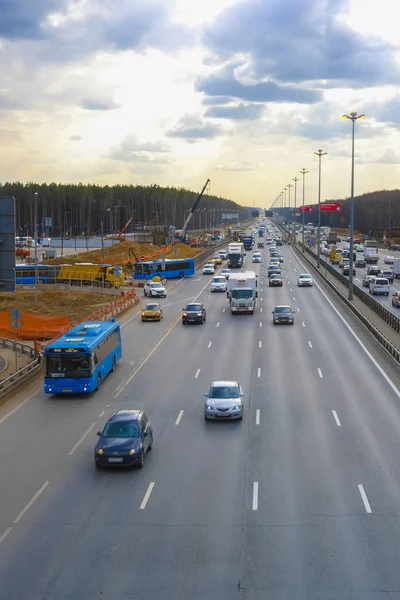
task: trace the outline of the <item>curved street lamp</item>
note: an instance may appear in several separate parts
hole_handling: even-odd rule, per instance
[[[317,267],[320,268],[320,210],[321,188],[321,160],[322,156],[327,155],[327,152],[323,152],[320,148],[318,151],[312,153],[319,157],[319,176],[318,199],[318,230],[317,245],[318,243],[317,252]]]
[[[350,115],[343,114],[342,119],[347,119],[352,121],[352,148],[351,171],[351,192],[350,215],[350,250],[349,273],[348,299],[353,301],[353,262],[354,240],[354,146],[355,126],[355,122],[359,119],[365,118],[364,114],[359,115],[355,112],[351,112]]]

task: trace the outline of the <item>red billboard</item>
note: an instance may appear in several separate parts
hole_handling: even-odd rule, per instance
[[[339,203],[322,203],[321,202],[320,207],[321,212],[337,212],[341,211],[341,204]]]
[[[302,204],[299,208],[299,211],[302,212],[303,212],[303,209],[304,211],[305,212],[311,212],[312,210],[312,205],[304,205],[304,209],[303,208]]]

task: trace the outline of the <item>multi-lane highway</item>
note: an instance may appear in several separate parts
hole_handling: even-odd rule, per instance
[[[245,269],[252,268],[259,274],[259,299],[254,316],[232,316],[225,294],[209,293],[210,276],[198,276],[174,283],[164,303],[164,319],[159,323],[141,323],[134,312],[123,320],[124,359],[116,370],[90,398],[48,398],[40,390],[17,409],[0,412],[0,600],[301,600],[378,600],[400,598],[399,544],[400,464],[398,457],[400,426],[400,393],[387,356],[379,350],[369,351],[374,342],[331,302],[330,292],[317,283],[313,288],[297,288],[297,275],[307,270],[289,247],[283,247],[283,288],[268,288],[268,249],[264,250],[262,265],[250,265],[251,253],[247,253]],[[154,449],[146,456],[144,470],[95,470],[93,456],[96,433],[115,410],[122,407],[143,407],[153,423]],[[215,379],[237,379],[245,390],[243,422],[204,422],[203,394]],[[208,318],[204,325],[182,326],[179,317],[185,302],[195,298],[205,303]],[[296,312],[295,325],[272,325],[272,307],[289,302]]]

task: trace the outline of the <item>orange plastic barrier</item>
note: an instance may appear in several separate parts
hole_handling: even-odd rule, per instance
[[[70,318],[67,316],[38,316],[23,312],[21,314],[21,327],[17,329],[17,338],[22,339],[49,339],[53,338],[57,335],[70,329]],[[11,326],[11,319],[10,312],[0,312],[0,337],[13,339],[14,335],[14,330]]]

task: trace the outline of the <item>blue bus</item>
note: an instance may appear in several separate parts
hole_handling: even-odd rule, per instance
[[[83,322],[47,346],[44,351],[45,357],[45,365],[44,392],[51,394],[70,394],[89,393],[97,390],[110,371],[115,371],[117,363],[122,357],[121,335],[119,322],[114,318],[108,321],[90,322]]]
[[[16,264],[15,268],[16,280],[16,284],[22,284],[35,285],[35,265]],[[56,283],[60,269],[60,265],[37,265],[38,281],[39,284]]]
[[[181,278],[190,276],[195,274],[195,262],[193,258],[186,258],[182,259],[165,259],[165,269],[162,269],[162,261],[158,260],[141,262],[136,262],[135,265],[134,279],[138,280],[150,280],[155,276],[159,276],[166,279],[173,278]]]

